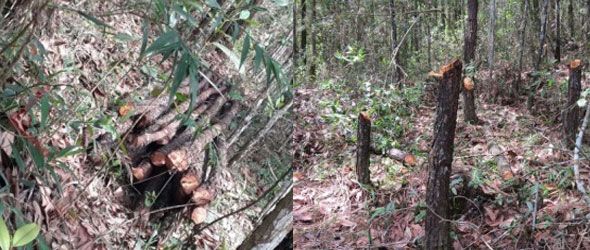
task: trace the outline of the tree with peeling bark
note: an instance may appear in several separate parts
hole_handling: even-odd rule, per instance
[[[563,119],[564,141],[568,148],[573,148],[574,146],[577,130],[579,126],[580,112],[580,107],[578,107],[577,103],[580,98],[581,88],[581,74],[582,64],[581,60],[577,59],[569,63],[568,67],[569,69],[569,75],[568,86],[567,101],[564,107],[563,112]]]

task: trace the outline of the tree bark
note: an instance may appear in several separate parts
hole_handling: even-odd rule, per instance
[[[478,0],[468,0],[468,16],[466,25],[464,33],[464,48],[463,59],[466,65],[470,64],[474,61],[477,38],[477,24]],[[475,109],[475,98],[473,89],[470,90],[463,87],[463,92],[462,92],[464,103],[464,118],[465,122],[470,123],[477,123],[479,120],[476,114]]]
[[[556,0],[555,3],[556,23],[555,29],[556,36],[555,41],[556,43],[554,56],[557,63],[561,63],[561,47],[560,40],[561,42],[560,35],[560,27],[561,23],[560,18],[560,0]]]
[[[277,204],[274,210],[265,217],[262,222],[237,249],[275,249],[281,242],[292,230],[293,214],[292,216],[293,202],[293,192],[292,188]]]
[[[367,113],[361,112],[358,117],[357,140],[356,170],[359,183],[366,185],[370,185],[370,172],[369,168],[370,164],[370,154],[371,132],[371,122],[370,118]]]
[[[428,180],[426,196],[426,203],[429,207],[426,218],[426,233],[425,237],[426,245],[426,249],[451,249],[450,229],[449,218],[449,190],[451,167],[453,157],[456,122],[462,71],[462,64],[458,59],[453,62],[442,67],[440,71],[437,110],[436,119],[433,132],[434,141],[429,155],[428,170]]]
[[[581,71],[582,65],[581,60],[577,59],[571,62],[568,66],[569,66],[568,99],[564,109],[563,126],[565,139],[565,143],[569,149],[573,149],[577,130],[579,126],[579,117],[580,109],[576,103],[580,97],[581,87]]]

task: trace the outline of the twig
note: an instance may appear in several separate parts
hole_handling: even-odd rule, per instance
[[[578,190],[583,196],[584,200],[586,204],[590,205],[590,198],[586,192],[585,188],[584,183],[580,178],[579,165],[579,157],[580,151],[582,144],[584,132],[588,124],[588,120],[590,119],[590,103],[588,103],[582,125],[579,130],[578,137],[577,135],[574,151],[574,161],[573,168],[576,186]]]

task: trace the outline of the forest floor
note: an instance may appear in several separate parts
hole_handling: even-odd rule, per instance
[[[590,211],[575,188],[571,171],[572,153],[564,149],[560,124],[528,113],[525,103],[526,97],[521,96],[521,100],[512,106],[493,104],[480,101],[477,107],[478,117],[484,121],[476,126],[464,123],[461,106],[458,111],[452,176],[453,203],[458,204],[451,223],[454,249],[515,249],[547,247],[551,249],[590,249],[589,227]],[[419,248],[424,234],[424,220],[427,208],[424,203],[427,180],[427,161],[436,109],[433,105],[422,105],[408,122],[414,125],[401,141],[416,148],[417,165],[410,166],[379,156],[371,156],[371,180],[376,190],[367,192],[356,182],[355,165],[355,145],[345,140],[344,135],[321,118],[331,110],[317,109],[319,101],[335,97],[330,92],[309,87],[296,90],[295,123],[295,145],[299,145],[302,156],[296,160],[294,207],[295,248],[307,249],[384,247],[390,249]],[[513,176],[505,176],[497,167],[497,156],[503,156],[508,162]],[[587,181],[589,174],[588,161],[583,161],[582,175]],[[461,182],[469,182],[470,192],[461,191]],[[490,148],[501,148],[500,152],[491,152]]]
[[[48,111],[48,129],[38,136],[42,144],[58,151],[70,148],[67,155],[44,162],[47,167],[37,172],[33,159],[25,158],[22,168],[13,167],[5,172],[10,179],[14,178],[13,194],[0,196],[0,212],[13,211],[22,219],[37,223],[42,228],[40,245],[48,249],[148,249],[152,247],[176,249],[187,245],[201,249],[232,249],[238,246],[253,229],[266,207],[267,198],[242,212],[221,220],[192,238],[187,238],[195,225],[190,221],[190,209],[162,209],[159,213],[130,208],[130,196],[125,191],[130,185],[129,165],[122,164],[125,154],[118,148],[112,151],[101,144],[97,138],[114,136],[115,127],[124,122],[124,118],[116,116],[116,111],[123,101],[138,101],[150,97],[154,91],[162,91],[164,81],[169,75],[170,63],[154,59],[137,64],[141,44],[142,18],[128,13],[113,15],[107,14],[125,1],[103,3],[85,2],[65,6],[84,10],[97,16],[114,30],[115,36],[103,33],[103,29],[77,13],[63,10],[56,11],[48,27],[38,39],[46,50],[46,71],[55,74],[55,84],[46,87],[51,105]],[[254,159],[247,154],[237,166],[217,169],[213,184],[217,195],[208,207],[207,223],[238,209],[255,200],[269,187],[269,180],[275,180],[280,173],[267,173],[270,165],[265,159]],[[0,131],[1,150],[12,156],[10,132]],[[244,104],[257,94],[260,87],[245,86],[251,94],[244,97]],[[288,133],[277,134],[275,130],[270,130],[271,139],[290,139]],[[260,129],[262,125],[255,119],[251,128]],[[82,148],[80,144],[94,145],[93,151]],[[264,32],[266,38],[272,40],[275,33]],[[276,127],[288,126],[285,121],[280,121]],[[219,67],[234,67],[227,61]],[[24,188],[18,188],[21,181],[26,184]],[[260,145],[256,150],[269,150]],[[155,39],[151,30],[150,43]],[[30,79],[18,79],[25,83]],[[260,144],[267,143],[271,143],[264,139]],[[259,82],[251,79],[252,85]],[[267,9],[275,10],[274,5]],[[236,145],[245,143],[239,140]],[[274,144],[268,147],[279,148]],[[289,131],[282,128],[278,131]]]

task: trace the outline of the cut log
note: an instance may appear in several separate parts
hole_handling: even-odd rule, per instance
[[[139,181],[143,180],[149,176],[151,174],[153,167],[150,163],[149,161],[142,161],[138,166],[134,167],[131,169],[132,173],[133,176]]]
[[[175,150],[167,154],[165,158],[165,163],[168,169],[174,170],[182,172],[187,170],[189,166],[189,161],[187,156],[187,152],[185,148],[182,148]]]
[[[451,63],[442,67],[439,71],[441,76],[439,79],[436,118],[433,133],[434,140],[432,146],[429,156],[428,167],[428,179],[426,197],[426,203],[428,206],[425,229],[425,249],[450,249],[451,245],[449,215],[450,217],[449,193],[450,177],[453,158],[455,132],[457,115],[458,101],[461,85],[462,65],[461,61],[456,60]]]
[[[393,148],[388,150],[385,152],[382,151],[373,147],[371,147],[371,153],[378,155],[384,156],[395,160],[400,161],[410,166],[415,166],[416,164],[416,160],[415,156],[410,153],[397,149]]]
[[[199,179],[200,179],[196,174],[192,173],[189,172],[184,175],[183,176],[180,181],[180,182],[182,189],[184,195],[188,195],[194,192],[200,184]]]
[[[370,155],[371,133],[371,120],[368,114],[364,112],[361,112],[358,117],[357,140],[356,165],[356,170],[357,178],[360,184],[367,185],[371,185],[370,176],[370,172],[369,168],[370,164]]]
[[[203,206],[209,204],[213,199],[214,195],[213,191],[207,188],[207,187],[202,186],[198,188],[193,192],[191,199],[197,207],[198,206]]]
[[[581,77],[582,61],[578,59],[574,60],[568,65],[569,69],[569,73],[568,92],[567,101],[565,105],[563,113],[563,117],[564,141],[568,148],[572,150],[575,145],[576,133],[579,126],[580,113],[580,109],[577,104],[578,99],[580,98],[581,86]]]
[[[161,152],[157,151],[153,153],[152,153],[150,157],[150,159],[151,163],[155,166],[165,166],[166,164],[166,155]]]
[[[194,208],[192,213],[191,214],[191,219],[196,225],[200,224],[204,222],[207,216],[207,211],[205,207],[197,207],[195,208]]]

